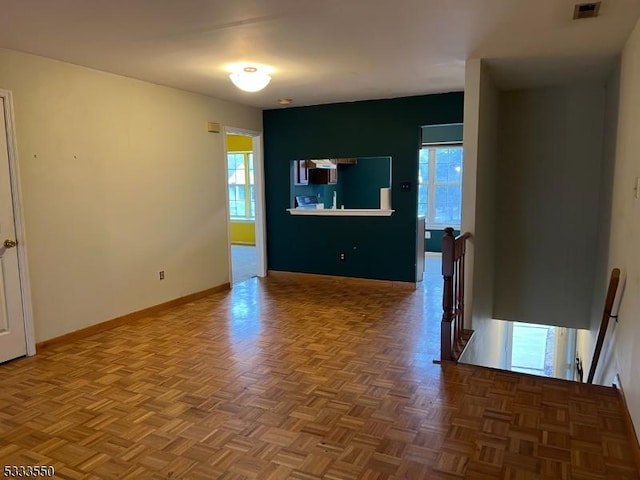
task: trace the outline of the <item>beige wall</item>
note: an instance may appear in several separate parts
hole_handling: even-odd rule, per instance
[[[469,243],[467,265],[472,266],[471,275],[466,276],[465,304],[472,309],[467,309],[467,318],[473,318],[472,327],[475,333],[461,361],[504,369],[506,362],[506,330],[504,322],[492,320],[493,306],[493,297],[495,218],[495,166],[498,153],[499,91],[494,83],[487,65],[482,60],[470,60],[467,64],[465,90],[465,111],[464,148],[465,160],[463,186],[463,208],[462,231],[469,231],[473,235]]]
[[[577,355],[582,360],[585,378],[590,369],[594,348],[602,318],[604,303],[610,274],[609,265],[609,238],[611,225],[613,188],[613,172],[616,156],[617,127],[619,108],[620,65],[618,64],[611,74],[607,82],[606,93],[602,167],[600,175],[601,187],[598,215],[598,231],[597,250],[594,259],[595,270],[590,322],[590,329],[578,330],[577,335]],[[611,342],[606,342],[603,347],[600,360],[600,365],[608,363],[613,353]],[[612,376],[607,380],[602,377],[603,368],[596,370],[596,383],[600,379],[606,384],[611,384]],[[606,336],[610,336],[615,323],[611,322]]]
[[[41,341],[153,305],[228,282],[227,220],[225,206],[225,180],[224,135],[206,132],[208,120],[243,129],[262,130],[260,110],[26,54],[0,49],[0,87],[13,93],[36,338]],[[166,271],[166,280],[158,281],[159,270]]]
[[[463,133],[464,167],[463,171],[461,232],[475,233],[476,221],[476,195],[478,160],[478,145],[480,105],[480,90],[482,62],[479,58],[466,61],[465,70],[464,111],[464,129]],[[475,245],[475,237],[467,242],[465,265],[468,269],[465,278],[465,316],[468,329],[472,319],[471,308],[475,301],[474,295]]]
[[[612,354],[598,367],[597,380],[604,384],[610,384],[615,374],[619,373],[636,430],[640,433],[640,383],[638,379],[638,369],[640,365],[640,200],[635,193],[636,178],[640,176],[640,20],[628,40],[623,52],[620,74],[619,106],[613,182],[613,193],[611,223],[609,239],[609,269],[616,267],[621,268],[623,293],[621,298],[618,323],[614,324],[607,341],[611,343]]]
[[[475,224],[473,241],[474,247],[480,253],[475,257],[473,274],[475,298],[473,304],[473,320],[487,320],[493,318],[495,236],[496,180],[495,176],[498,151],[499,103],[499,92],[492,79],[487,66],[483,63],[481,68],[480,85],[478,142],[475,214]]]

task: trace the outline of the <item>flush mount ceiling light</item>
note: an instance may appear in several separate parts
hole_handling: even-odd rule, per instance
[[[259,71],[256,67],[249,66],[243,68],[242,71],[231,73],[230,78],[234,85],[241,90],[249,92],[256,92],[265,88],[271,80],[271,76],[263,72]]]

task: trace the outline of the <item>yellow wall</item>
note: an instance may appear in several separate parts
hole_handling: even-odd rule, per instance
[[[236,244],[240,244],[255,245],[255,223],[252,221],[231,221],[230,226],[231,243]],[[229,134],[227,137],[227,150],[230,152],[249,152],[253,150],[252,141],[252,137],[240,135],[235,135]]]
[[[231,243],[236,244],[242,244],[255,245],[255,223],[251,221],[251,222],[246,221],[240,222],[232,221],[230,225],[231,239]]]
[[[209,121],[257,131],[262,130],[262,113],[257,109],[65,63],[0,48],[0,88],[13,91],[19,162],[36,338],[41,341],[228,282],[228,231],[226,213],[224,135],[206,132]],[[165,280],[159,281],[158,271],[165,270]]]
[[[253,150],[252,143],[252,137],[240,135],[236,135],[228,134],[227,137],[227,150],[230,152],[249,152]]]

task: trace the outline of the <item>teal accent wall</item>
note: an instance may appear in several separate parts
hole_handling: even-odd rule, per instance
[[[424,239],[425,249],[426,252],[442,252],[442,238],[444,234],[444,230],[438,229],[427,229],[427,231],[431,232],[431,239]],[[454,236],[460,235],[460,230],[454,230]]]
[[[338,203],[339,207],[343,205],[347,208],[380,208],[380,188],[386,187],[390,187],[391,171],[391,157],[370,157],[368,158],[358,158],[356,165],[339,165],[339,173],[338,182],[342,190],[342,195],[338,197]]]
[[[428,125],[461,123],[463,116],[463,92],[271,110],[263,111],[267,245],[268,269],[275,270],[414,282],[416,270],[416,238],[418,151],[421,143],[421,126]],[[290,207],[290,162],[295,159],[317,158],[370,157],[389,155],[392,159],[391,207],[397,211],[390,217],[358,217],[292,216],[285,210]],[[410,191],[401,191],[400,184],[409,181]],[[346,261],[339,261],[340,252],[345,252]]]

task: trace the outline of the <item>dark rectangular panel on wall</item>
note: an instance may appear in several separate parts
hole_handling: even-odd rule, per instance
[[[448,125],[442,125],[422,126],[422,144],[428,144],[455,143],[461,143],[463,140],[463,124],[450,124]]]
[[[421,140],[421,126],[428,125],[461,123],[463,115],[463,92],[272,110],[263,111],[268,263],[269,270],[301,272],[410,282],[415,281],[418,156]],[[291,161],[295,159],[361,157],[374,157],[391,156],[392,168],[391,203],[395,213],[389,217],[292,217],[286,210],[291,203],[290,181]],[[410,184],[409,191],[401,191],[400,184],[406,182]],[[345,253],[345,261],[339,260],[340,253]]]

